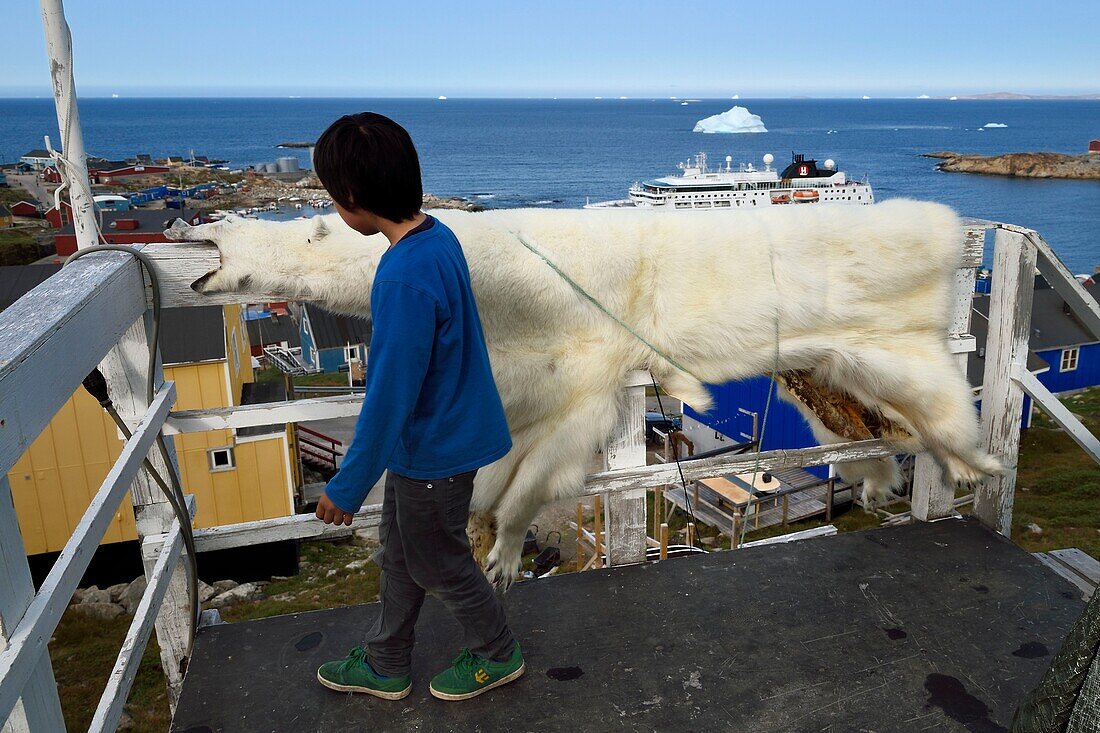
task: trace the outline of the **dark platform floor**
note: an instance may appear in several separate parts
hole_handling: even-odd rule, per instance
[[[369,605],[206,628],[200,633],[172,730],[182,733],[297,731],[606,731],[611,730],[698,731],[1004,731],[1021,696],[1036,683],[1083,605],[1075,588],[1014,545],[969,521],[948,520],[667,561],[659,564],[571,575],[519,585],[505,599],[513,627],[524,647],[529,672],[518,682],[467,702],[445,703],[428,696],[428,678],[448,663],[460,639],[458,628],[440,605],[430,598],[419,622],[413,694],[399,703],[330,692],[313,681],[320,662],[345,655],[371,621],[375,607]]]

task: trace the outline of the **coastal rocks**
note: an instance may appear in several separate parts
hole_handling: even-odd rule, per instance
[[[1021,177],[1090,180],[1100,180],[1100,155],[1072,155],[1044,152],[1013,153],[991,156],[965,154],[948,151],[925,153],[923,157],[943,159],[935,168],[947,172],[958,172]]]
[[[111,593],[107,589],[102,590],[95,586],[91,586],[83,591],[79,600],[79,604],[83,605],[98,604],[107,604],[112,603]]]
[[[210,585],[200,580],[198,582],[198,590],[200,603],[204,604],[218,594],[217,589]]]
[[[257,583],[245,583],[241,584],[236,584],[231,588],[219,594],[211,599],[207,605],[210,608],[220,608],[240,602],[258,600],[264,597],[263,591],[261,586]],[[217,586],[217,582],[213,585]]]
[[[227,579],[223,580],[215,581],[212,585],[217,594],[224,593],[235,588],[239,585],[236,581]]]
[[[147,579],[142,576],[129,583],[116,584],[104,589],[94,586],[74,592],[71,609],[86,616],[104,620],[110,620],[125,614],[133,615],[147,588]],[[263,587],[268,583],[261,581],[240,584],[235,581],[227,579],[210,584],[198,581],[199,602],[209,608],[219,608],[239,602],[258,600],[264,597]]]
[[[125,610],[129,614],[133,614],[136,608],[147,588],[147,581],[145,577],[141,576],[129,584],[120,594],[118,598],[118,602]]]

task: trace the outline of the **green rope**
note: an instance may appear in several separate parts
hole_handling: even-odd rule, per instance
[[[518,241],[526,248],[542,260],[583,298],[622,327],[644,345],[675,368],[701,382],[705,381],[695,375],[671,356],[649,341],[623,320],[608,309],[538,249],[527,241],[519,232],[512,232]]]
[[[518,231],[511,232],[521,244],[540,259],[572,287],[575,292],[622,327],[644,345],[675,368],[703,383],[705,382],[663,351],[649,341],[623,320],[608,309],[537,248],[528,242]],[[750,496],[755,496],[755,475],[759,473],[760,453],[766,432],[770,408],[774,395],[779,366],[779,355],[780,321],[779,302],[777,297],[774,308],[775,344],[773,367],[760,432],[753,472],[754,480],[750,488]],[[775,290],[778,295],[778,285],[775,272],[774,251],[769,242],[769,255],[770,273]],[[740,534],[737,540],[738,547],[743,543],[748,524],[746,515],[741,523]],[[690,511],[690,502],[682,469],[679,469],[684,490],[684,499]],[[678,468],[680,462],[677,455],[676,460]]]

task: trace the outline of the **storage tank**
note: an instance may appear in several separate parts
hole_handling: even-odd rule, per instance
[[[264,167],[266,173],[278,173],[278,168],[275,163],[266,163]]]
[[[299,171],[299,162],[297,158],[292,156],[284,156],[286,157],[281,157],[276,160],[277,171],[280,173],[289,173]]]

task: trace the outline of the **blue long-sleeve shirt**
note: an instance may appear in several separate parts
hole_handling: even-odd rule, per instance
[[[479,468],[499,459],[512,448],[503,408],[493,377],[465,257],[455,235],[442,223],[431,217],[382,254],[371,292],[373,331],[369,351],[364,399],[353,440],[337,473],[324,490],[332,502],[344,512],[356,512],[384,469],[417,479],[442,478]]]

